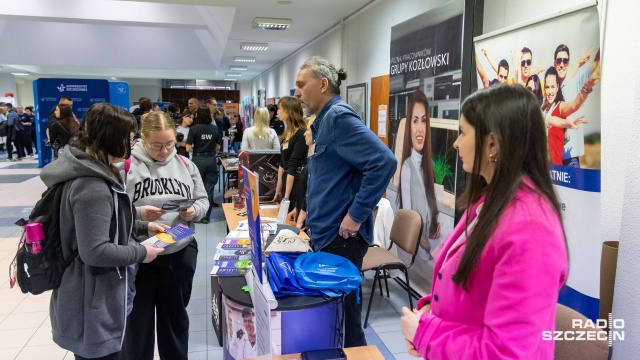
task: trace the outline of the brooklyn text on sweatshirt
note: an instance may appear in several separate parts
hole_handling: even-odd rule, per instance
[[[187,199],[191,199],[192,195],[191,186],[188,185],[174,178],[163,178],[155,179],[146,178],[141,181],[136,182],[134,185],[134,192],[132,201],[135,202],[147,196],[163,195],[170,194],[175,194]]]

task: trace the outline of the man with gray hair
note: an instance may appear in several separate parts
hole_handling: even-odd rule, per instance
[[[315,251],[322,251],[342,256],[350,260],[359,270],[362,266],[363,258],[373,240],[373,211],[385,190],[397,167],[395,156],[375,134],[365,126],[357,113],[339,97],[341,81],[346,79],[345,69],[336,70],[334,64],[323,58],[315,56],[304,62],[297,75],[295,95],[317,117],[311,126],[313,142],[309,149],[309,175],[307,193],[307,230]],[[366,342],[361,323],[361,305],[353,292],[346,297],[344,310],[345,322],[345,347],[365,346]]]

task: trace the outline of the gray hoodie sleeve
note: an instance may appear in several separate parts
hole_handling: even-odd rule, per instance
[[[81,182],[75,182],[69,192],[69,199],[73,214],[78,245],[79,256],[85,264],[97,267],[117,267],[142,262],[146,256],[146,247],[140,246],[116,245],[110,237],[111,218],[114,212],[113,198],[107,185],[103,180],[96,178],[89,178]]]
[[[193,206],[195,207],[196,213],[194,220],[199,220],[203,218],[206,214],[210,206],[205,188],[198,169],[194,163],[187,159],[185,161],[187,162],[189,171],[194,185],[193,196],[196,200]]]

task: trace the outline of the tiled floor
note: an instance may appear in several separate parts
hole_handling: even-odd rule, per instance
[[[38,177],[37,161],[5,162],[6,152],[1,152],[0,157],[0,359],[33,360],[73,359],[73,354],[57,346],[51,339],[51,326],[48,314],[50,292],[36,296],[22,294],[19,289],[10,289],[8,279],[8,267],[14,256],[21,229],[12,223],[19,218],[28,216],[32,206],[39,198],[45,187]],[[218,208],[212,214],[209,225],[197,224],[196,229],[199,247],[197,271],[194,279],[192,296],[188,309],[190,316],[190,324],[189,359],[222,359],[222,349],[217,343],[211,322],[211,294],[209,276],[216,245],[221,238],[226,235],[226,225],[222,211]],[[382,298],[376,293],[369,321],[370,325],[365,331],[368,343],[378,347],[386,359],[409,359],[400,330],[400,310],[402,306],[408,306],[408,300],[403,289],[393,281],[389,281],[391,298]],[[366,274],[362,295],[364,312],[368,303],[372,274]],[[221,194],[217,194],[218,202]]]

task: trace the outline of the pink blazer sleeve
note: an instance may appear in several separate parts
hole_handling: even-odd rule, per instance
[[[423,314],[413,342],[414,346],[425,359],[459,359],[462,355],[466,359],[539,359],[541,347],[550,346],[552,359],[554,345],[541,341],[542,330],[553,330],[558,293],[566,277],[567,260],[562,229],[558,220],[543,214],[513,214],[498,227],[482,253],[480,261],[483,265],[492,264],[493,272],[491,284],[470,283],[470,288],[488,286],[487,306],[474,309],[455,309],[462,312],[484,313],[484,325],[479,327],[466,324],[445,321],[434,314]],[[548,354],[548,349],[541,352]],[[441,307],[448,305],[442,302]]]

